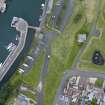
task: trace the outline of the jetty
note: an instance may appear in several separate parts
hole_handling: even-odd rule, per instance
[[[17,20],[16,24],[14,24],[13,28],[14,26],[19,33],[20,31],[20,35],[19,42],[16,48],[12,51],[10,53],[0,68],[0,81],[2,81],[2,80],[13,64],[23,49],[25,45],[27,35],[28,29],[28,24],[24,19],[20,18],[18,18],[18,22]]]

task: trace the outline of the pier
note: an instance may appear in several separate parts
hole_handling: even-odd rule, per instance
[[[20,39],[17,47],[12,51],[10,53],[4,62],[0,69],[0,81],[2,81],[2,80],[6,74],[9,70],[12,65],[15,61],[23,49],[24,48],[27,35],[28,29],[28,24],[24,19],[20,18],[19,17],[19,21],[17,23],[15,29],[16,27],[16,30],[20,32]]]
[[[43,10],[39,8],[41,8],[41,4],[44,3],[44,0],[37,0],[39,1],[33,0],[0,0],[0,33],[0,47],[1,51],[0,58],[0,83],[4,77],[4,78],[6,74],[12,74],[9,71],[16,60],[16,64],[17,63],[17,59],[21,52],[22,52],[26,51],[27,47],[31,42],[32,39],[31,39],[34,35],[33,31],[37,33],[37,32],[39,33],[41,31],[39,27],[38,29],[40,22],[37,20],[39,20],[39,16],[42,14]],[[18,24],[11,24],[12,19],[15,15],[19,20],[20,21],[16,22]],[[10,52],[9,49],[11,47],[6,48],[10,43],[14,43],[16,46]],[[7,8],[3,8],[5,3]],[[26,37],[27,37],[29,41],[26,42]],[[20,8],[16,8],[16,6],[18,7]],[[21,58],[18,59],[21,60]],[[25,6],[24,4],[25,1]],[[25,50],[22,49],[24,48]],[[12,69],[11,71],[13,71]]]
[[[40,27],[28,26],[29,29],[32,29],[39,32],[41,31],[41,28]]]

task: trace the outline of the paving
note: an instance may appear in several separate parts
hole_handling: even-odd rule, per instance
[[[105,73],[92,72],[87,71],[89,70],[85,71],[75,70],[77,69],[71,71],[72,76],[73,75],[76,76],[87,77],[85,78],[93,77],[103,79],[105,79]]]
[[[61,22],[60,29],[60,31],[64,31],[64,28],[67,23],[69,19],[72,14],[73,8],[73,0],[68,0],[67,3],[67,7],[65,11],[65,14]],[[57,24],[57,22],[62,11],[64,3],[64,0],[58,0],[54,8],[54,10],[52,18],[52,27],[55,27]]]
[[[100,32],[97,28],[95,23],[91,32],[91,35],[93,35],[97,37],[101,36],[100,35]]]
[[[63,6],[64,0],[58,0],[54,8],[54,10],[52,18],[52,27],[55,27],[57,23],[59,17],[63,8]]]

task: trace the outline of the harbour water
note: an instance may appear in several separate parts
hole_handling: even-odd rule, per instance
[[[16,17],[20,17],[26,20],[29,24],[29,25],[34,26],[38,26],[39,24],[39,18],[42,13],[41,4],[44,3],[45,0],[8,0],[6,1],[7,7],[6,11],[2,14],[1,12],[0,15],[0,63],[3,63],[6,58],[10,52],[5,48],[8,46],[12,41],[12,43],[16,42],[16,38],[19,33],[15,30],[16,29],[11,27],[11,22],[14,16]],[[29,30],[27,37],[27,39],[25,47],[23,51],[22,52],[21,56],[19,56],[19,57],[11,68],[11,69],[5,78],[6,78],[14,72],[20,61],[22,57],[23,56],[27,53],[28,49],[29,48],[32,41],[32,39],[34,35],[35,32],[33,30]]]

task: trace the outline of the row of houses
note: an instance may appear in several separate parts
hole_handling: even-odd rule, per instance
[[[77,77],[73,77],[71,78],[70,78],[67,84],[64,89],[63,94],[64,92],[63,96],[68,97],[69,101],[71,102],[69,103],[72,103],[76,105],[86,105],[87,102],[89,105],[91,105],[92,101],[94,101],[95,99],[96,104],[99,105],[105,105],[105,94],[104,90],[105,86],[105,82],[104,80],[99,80],[98,78],[85,78]],[[97,86],[96,83],[97,80],[99,82],[100,81],[101,85],[102,86]]]

